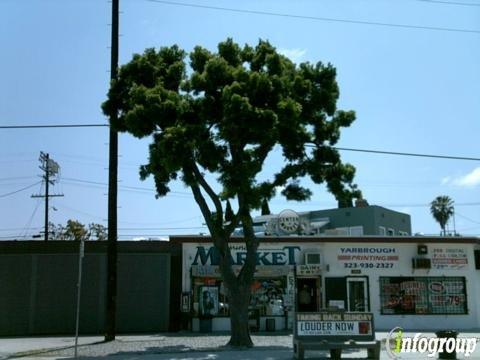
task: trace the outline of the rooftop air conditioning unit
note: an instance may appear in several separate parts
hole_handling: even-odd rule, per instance
[[[306,253],[305,256],[305,264],[308,265],[320,265],[321,263],[321,254],[319,253]]]

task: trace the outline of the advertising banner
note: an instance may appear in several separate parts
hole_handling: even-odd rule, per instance
[[[331,339],[340,340],[345,339],[364,340],[366,341],[374,339],[373,317],[373,313],[359,313],[337,312],[321,312],[317,313],[296,313],[296,337],[303,337],[325,339]]]

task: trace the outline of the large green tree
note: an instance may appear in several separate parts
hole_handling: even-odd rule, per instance
[[[214,245],[220,256],[220,271],[229,296],[231,327],[230,346],[252,346],[248,325],[248,309],[251,285],[256,267],[256,252],[260,241],[254,234],[251,212],[261,207],[262,199],[270,200],[275,194],[275,189],[281,187],[281,194],[290,200],[307,200],[313,193],[299,181],[307,176],[316,184],[325,183],[329,191],[339,199],[350,199],[360,194],[353,182],[355,170],[351,164],[342,164],[338,151],[331,147],[339,140],[341,127],[348,127],[355,118],[354,112],[337,110],[336,103],[340,94],[333,65],[304,63],[296,65],[265,41],[260,41],[255,47],[241,46],[228,39],[219,44],[217,53],[198,46],[188,55],[177,46],[148,49],[142,54],[136,54],[130,62],[121,67],[118,77],[111,85],[107,100],[103,105],[104,114],[109,115],[118,110],[118,120],[111,124],[119,131],[128,132],[139,138],[151,136],[152,140],[149,151],[149,162],[140,169],[141,178],[154,177],[158,197],[169,193],[169,182],[180,179],[189,186],[206,222]],[[242,226],[247,253],[242,269],[237,276],[232,270],[229,243],[232,233],[237,226]],[[283,164],[271,179],[258,180],[268,155],[275,148],[282,150]],[[224,222],[223,200],[236,201],[238,209],[229,223]],[[208,182],[207,174],[216,175],[217,183]],[[218,184],[222,190],[215,191]]]
[[[434,218],[439,224],[442,230],[444,237],[446,234],[446,225],[451,217],[454,213],[454,208],[453,204],[454,204],[453,200],[449,197],[445,195],[441,196],[437,196],[430,204],[430,209],[431,213]]]

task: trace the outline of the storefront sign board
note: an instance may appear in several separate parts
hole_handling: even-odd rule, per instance
[[[296,313],[295,330],[295,338],[306,338],[310,339],[343,341],[351,339],[361,341],[369,341],[374,340],[373,313],[329,312],[322,312],[318,313]]]

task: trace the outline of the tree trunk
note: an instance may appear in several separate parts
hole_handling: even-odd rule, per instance
[[[249,285],[239,284],[232,287],[234,290],[230,292],[229,304],[230,308],[231,337],[227,345],[234,347],[252,347],[253,345],[250,335],[248,318],[249,318],[248,310],[251,294]],[[236,282],[239,282],[238,278]]]

